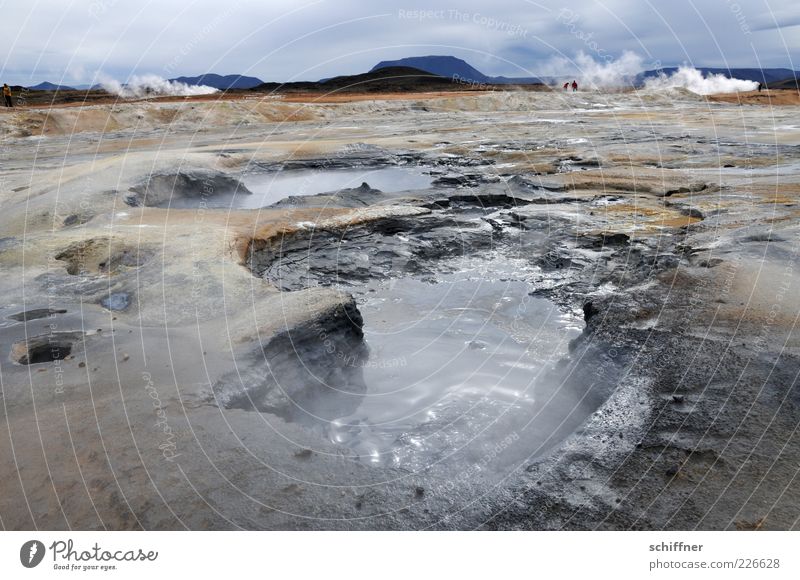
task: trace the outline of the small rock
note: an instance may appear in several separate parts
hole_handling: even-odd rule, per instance
[[[704,219],[704,214],[699,210],[695,208],[683,208],[681,211],[682,214],[688,217],[699,219]]]
[[[127,309],[130,304],[131,300],[130,294],[126,292],[118,292],[109,294],[109,296],[99,301],[101,305],[109,310],[116,311],[121,311]]]
[[[312,456],[313,452],[312,450],[308,449],[302,449],[302,450],[295,452],[294,455],[297,458],[304,459],[308,459]]]
[[[584,316],[584,320],[587,321],[596,315],[601,311],[590,301],[585,303],[583,307]]]
[[[424,488],[419,486],[415,488],[415,494],[418,498],[423,496],[425,492]]]
[[[677,404],[683,404],[685,400],[685,396],[681,394],[673,394],[672,397],[672,401]]]
[[[86,363],[82,361],[78,363],[78,367],[81,368],[82,368],[86,367]]]

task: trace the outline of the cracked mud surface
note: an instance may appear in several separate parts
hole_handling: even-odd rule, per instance
[[[798,343],[796,335],[800,134],[793,124],[797,109],[711,103],[689,94],[495,94],[321,104],[268,102],[144,103],[5,113],[0,255],[2,265],[0,321],[3,416],[0,440],[0,521],[5,529],[476,529],[795,529],[800,525]],[[507,418],[491,443],[434,466],[399,447],[397,464],[359,460],[360,446],[384,436],[373,428],[354,443],[344,428],[331,434],[297,410],[312,410],[323,422],[356,415],[383,372],[361,364],[393,344],[379,335],[425,307],[442,286],[473,267],[471,284],[504,300],[533,300],[579,322],[552,356],[534,393],[543,406],[531,426]],[[216,203],[253,177],[276,172],[325,172],[415,166],[431,180],[425,189],[386,192],[371,186],[300,191],[270,207],[246,210]],[[486,336],[461,339],[470,361],[511,336],[510,347],[535,345],[534,335],[502,326],[502,315]],[[381,307],[381,297],[401,297],[409,310]],[[512,317],[541,331],[532,309]],[[453,293],[446,306],[455,309],[474,299]],[[435,367],[435,351],[417,359]]]

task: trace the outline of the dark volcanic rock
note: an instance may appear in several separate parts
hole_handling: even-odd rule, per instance
[[[289,196],[269,206],[275,208],[314,207],[340,207],[355,208],[368,206],[387,199],[381,191],[370,187],[368,183],[364,182],[357,188],[347,188],[332,192],[327,192],[311,195]]]
[[[63,221],[63,225],[67,227],[75,225],[81,225],[86,223],[90,221],[94,217],[93,214],[83,213],[77,214],[72,214],[66,217]]]
[[[602,248],[611,246],[613,247],[626,246],[630,244],[630,238],[627,234],[621,233],[613,233],[604,232],[594,235],[587,235],[582,237],[581,242],[581,247]]]
[[[583,307],[584,319],[587,322],[592,318],[597,315],[600,311],[594,303],[590,301],[590,302],[585,303]]]
[[[133,206],[168,207],[173,201],[189,199],[199,201],[218,196],[235,194],[252,194],[237,178],[221,172],[205,169],[181,169],[176,171],[169,171],[151,174],[139,184],[130,189],[131,194],[124,199],[127,204]]]
[[[54,316],[58,314],[62,314],[67,312],[67,310],[63,309],[41,308],[43,309],[33,309],[11,315],[7,318],[14,320],[23,322],[25,321],[39,319]]]
[[[271,413],[295,421],[313,423],[321,418],[329,420],[352,413],[360,404],[366,389],[363,378],[363,363],[369,354],[363,341],[362,318],[353,299],[344,305],[334,308],[316,319],[278,334],[240,365],[240,370],[225,377],[213,387],[215,400],[226,408],[233,408]]]
[[[451,215],[437,215],[386,218],[345,228],[332,230],[316,229],[302,231],[273,240],[268,247],[252,251],[249,264],[254,273],[265,278],[283,290],[295,290],[311,286],[340,284],[349,285],[362,283],[372,279],[413,274],[430,274],[436,271],[438,260],[489,249],[499,242],[498,234],[485,223]]]

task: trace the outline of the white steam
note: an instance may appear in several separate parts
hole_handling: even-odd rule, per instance
[[[581,51],[572,59],[558,56],[539,66],[539,75],[556,79],[554,84],[559,85],[565,81],[575,79],[580,87],[595,90],[599,89],[627,87],[632,86],[638,73],[643,70],[643,59],[638,55],[630,51],[625,51],[618,59],[604,58],[598,61]]]
[[[758,82],[732,78],[728,78],[721,74],[711,74],[706,77],[697,69],[681,65],[677,71],[670,75],[661,74],[657,77],[649,79],[645,82],[645,88],[651,90],[662,90],[674,88],[684,88],[692,92],[703,95],[757,90]]]
[[[191,96],[212,94],[218,92],[218,89],[203,85],[191,85],[174,81],[170,81],[156,75],[132,76],[128,83],[123,84],[113,79],[104,80],[100,84],[106,91],[124,98],[140,98],[150,96]]]
[[[554,86],[559,89],[565,81],[576,80],[580,88],[592,90],[632,87],[636,84],[638,75],[645,69],[643,58],[634,52],[626,51],[616,60],[607,56],[599,60],[581,51],[572,59],[556,57],[539,66],[539,76],[552,78]],[[757,89],[758,82],[728,78],[721,74],[712,74],[704,77],[701,71],[689,66],[681,66],[677,71],[670,75],[661,74],[645,81],[644,88],[657,91],[675,88],[682,88],[701,95],[742,91],[751,91]]]
[[[582,84],[591,89],[612,88],[631,86],[634,82],[637,74],[641,72],[643,67],[643,60],[639,55],[626,50],[618,59],[598,62],[582,52],[578,53],[575,59],[578,69],[578,73],[582,80]]]

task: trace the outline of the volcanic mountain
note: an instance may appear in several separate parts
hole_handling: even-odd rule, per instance
[[[411,67],[441,76],[473,83],[498,84],[540,84],[541,80],[534,77],[510,78],[502,76],[494,77],[486,75],[473,67],[464,60],[451,56],[432,56],[410,57],[392,61],[383,61],[374,66],[371,72],[390,67]]]

